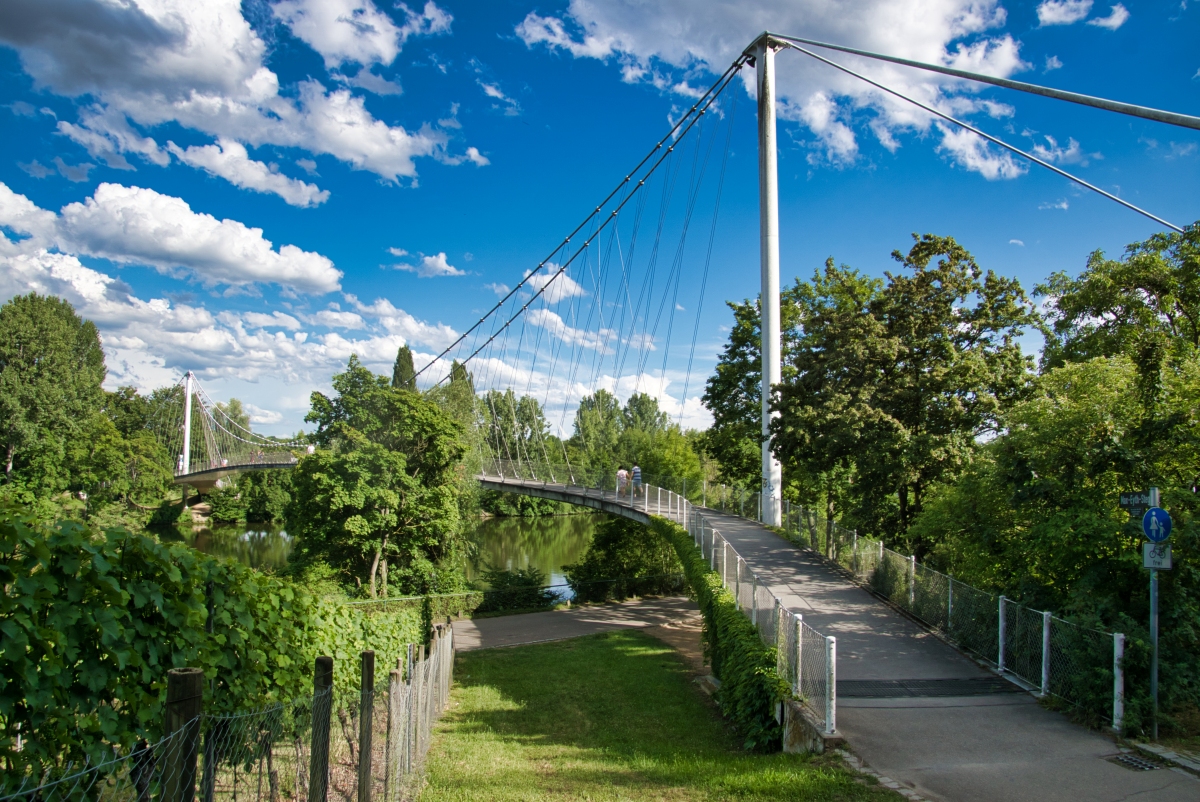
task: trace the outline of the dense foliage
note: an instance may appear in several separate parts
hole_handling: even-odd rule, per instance
[[[371,373],[352,356],[345,372],[333,376],[334,398],[314,391],[308,421],[318,425],[311,438],[319,448],[300,460],[293,472],[291,500],[286,509],[288,531],[296,540],[292,559],[301,568],[324,563],[338,570],[346,581],[354,581],[367,588],[370,596],[387,595],[390,581],[401,595],[456,590],[461,584],[462,522],[459,505],[460,492],[467,480],[458,469],[464,450],[462,425],[430,398],[409,390],[396,388],[385,378]]]
[[[85,516],[117,501],[150,503],[159,500],[170,482],[170,459],[148,427],[162,397],[143,398],[130,388],[106,393],[101,386],[107,371],[96,325],[81,319],[66,300],[33,293],[13,298],[0,307],[0,450],[5,461],[2,494],[6,499],[43,506],[46,516],[63,510],[51,500],[68,491],[74,493]]]
[[[100,532],[76,521],[48,525],[9,507],[0,509],[0,624],[0,763],[16,774],[87,757],[95,761],[114,747],[129,748],[138,738],[156,739],[162,732],[167,670],[187,666],[203,668],[207,678],[205,708],[217,712],[248,710],[272,701],[299,699],[311,693],[311,667],[317,654],[334,655],[336,684],[348,688],[356,682],[356,658],[367,647],[390,659],[401,655],[407,643],[422,639],[424,628],[419,607],[371,614],[330,597],[318,597],[299,585],[177,545],[163,544],[148,536],[115,529]]]
[[[626,518],[611,516],[604,519],[596,527],[592,542],[582,559],[575,564],[564,566],[564,572],[577,600],[584,602],[618,601],[634,596],[657,595],[677,592],[682,589],[682,570],[673,546],[649,527]]]

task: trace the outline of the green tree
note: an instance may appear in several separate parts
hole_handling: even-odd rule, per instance
[[[1183,233],[1159,233],[1142,242],[1128,246],[1122,260],[1107,259],[1102,251],[1092,252],[1083,271],[1077,278],[1058,271],[1035,291],[1046,298],[1053,331],[1044,352],[1044,363],[1049,367],[1099,356],[1129,355],[1139,367],[1141,395],[1149,402],[1159,386],[1160,371],[1168,362],[1195,357],[1200,346],[1200,223],[1187,226]]]
[[[815,475],[844,471],[852,483],[854,523],[869,532],[903,537],[933,485],[951,479],[968,463],[980,439],[998,432],[1001,411],[1028,391],[1033,361],[1022,353],[1018,338],[1039,319],[1017,282],[981,269],[970,254],[950,237],[918,236],[908,254],[892,253],[906,271],[886,274],[882,287],[846,267],[835,268],[832,262],[808,285],[795,288],[800,329],[789,336],[788,370],[773,402],[781,415],[772,425],[779,459]],[[931,544],[916,543],[915,549],[922,554]]]
[[[582,398],[575,414],[573,433],[569,441],[572,464],[597,478],[607,477],[610,472],[615,472],[622,424],[622,414],[618,399],[607,390],[599,389],[595,393]]]
[[[649,595],[678,592],[682,585],[682,567],[672,545],[647,526],[616,516],[606,518],[598,525],[588,550],[579,562],[563,567],[577,601],[600,601],[619,600],[635,595]]]
[[[442,591],[456,584],[462,539],[458,497],[464,479],[457,469],[464,452],[462,426],[435,402],[413,392],[392,388],[386,378],[372,374],[352,356],[345,372],[333,376],[334,398],[314,392],[306,421],[318,424],[312,438],[321,449],[301,459],[294,470],[291,499],[286,515],[288,529],[296,538],[294,560],[301,566],[324,561],[376,595],[380,583],[385,596],[390,581],[407,593]]]
[[[251,422],[249,413],[239,399],[231,397],[228,403],[220,402],[215,405],[223,417],[218,421],[227,427],[230,422],[242,430],[250,431]],[[233,433],[238,434],[238,429],[234,428]]]
[[[391,385],[395,388],[417,391],[416,376],[412,352],[408,345],[403,345],[398,350],[393,369]]]
[[[80,423],[102,407],[104,396],[101,387],[106,371],[98,332],[94,324],[80,318],[66,300],[32,293],[12,298],[0,308],[0,447],[3,451],[6,484],[18,483],[47,493],[65,488],[67,481],[65,456],[72,439],[81,436]]]

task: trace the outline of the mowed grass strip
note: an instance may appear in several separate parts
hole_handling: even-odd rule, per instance
[[[625,630],[546,644],[459,653],[450,707],[437,727],[428,758],[424,802],[471,800],[714,800],[737,799],[810,800],[897,800],[901,797],[846,770],[835,756],[761,755],[743,752],[716,710],[704,699],[672,648],[640,632]]]

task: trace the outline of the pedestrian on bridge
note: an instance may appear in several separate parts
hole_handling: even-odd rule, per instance
[[[640,467],[635,463],[632,472],[633,495],[636,496],[642,492],[642,476]]]
[[[623,466],[618,469],[616,477],[617,477],[617,483],[618,495],[623,494],[629,479],[628,471]]]

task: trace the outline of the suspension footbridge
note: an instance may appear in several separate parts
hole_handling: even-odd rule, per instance
[[[1037,704],[1034,696],[1070,700],[1079,676],[1102,677],[1112,684],[1111,724],[1122,723],[1121,635],[1073,627],[1046,611],[1033,611],[957,582],[828,522],[820,539],[810,512],[801,517],[782,497],[782,472],[771,445],[771,389],[781,381],[780,228],[777,184],[775,58],[780,51],[795,52],[838,70],[1176,231],[1179,227],[1015,146],[815,51],[823,48],[1188,128],[1200,128],[1198,118],[795,38],[763,33],[700,97],[594,209],[473,324],[438,354],[417,356],[417,378],[424,389],[452,380],[456,364],[468,374],[481,405],[485,467],[478,480],[488,489],[562,501],[645,522],[661,516],[683,525],[764,637],[780,653],[781,669],[825,736],[843,734],[868,763],[925,796],[940,799],[1169,799],[1196,799],[1195,781],[1170,772],[1130,772],[1111,761],[1120,751],[1109,738],[1074,726]],[[571,416],[586,445],[603,445],[605,433],[592,425],[615,399],[642,392],[668,401],[668,413],[683,421],[695,363],[738,99],[728,88],[747,67],[756,70],[760,205],[759,387],[742,389],[761,412],[761,473],[750,499],[717,498],[706,488],[619,485],[609,475],[589,476],[570,465],[562,437]],[[263,437],[236,420],[188,375],[182,382],[175,482],[203,489],[239,472],[292,467],[304,454],[306,444]],[[515,397],[535,398],[546,419],[529,418]],[[1087,653],[1100,662],[1083,666],[1074,655]]]

